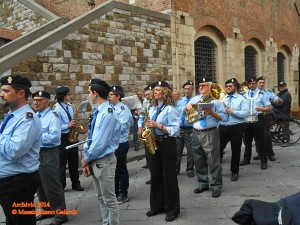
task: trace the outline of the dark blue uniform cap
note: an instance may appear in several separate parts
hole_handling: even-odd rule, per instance
[[[50,93],[49,93],[45,91],[38,91],[32,94],[32,98],[37,97],[44,97],[48,99],[50,99]]]
[[[70,91],[70,89],[68,87],[64,86],[60,87],[59,86],[56,90],[56,95],[64,95],[64,96],[68,94]]]
[[[256,82],[256,77],[252,77],[254,76],[250,77],[247,81],[247,83]]]
[[[104,93],[108,95],[108,94],[110,91],[110,86],[103,80],[96,78],[94,80],[93,78],[90,82],[89,86],[97,88],[104,92]]]
[[[203,77],[198,80],[198,85],[201,83],[212,82],[212,78],[208,77],[207,79],[207,77]]]
[[[4,85],[8,85],[21,87],[25,88],[29,90],[30,86],[31,88],[31,83],[29,79],[20,75],[8,75],[10,76],[5,76],[0,79],[1,84]]]
[[[187,82],[183,84],[183,87],[184,89],[186,85],[190,85],[194,86],[193,82],[191,81],[187,81]]]
[[[157,81],[153,83],[154,88],[155,87],[159,86],[160,87],[166,87],[171,90],[172,90],[169,85],[166,81]]]

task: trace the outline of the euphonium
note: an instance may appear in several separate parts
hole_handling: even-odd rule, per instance
[[[74,104],[72,104],[72,106],[74,114],[74,120],[76,120],[76,125],[70,128],[70,132],[68,138],[68,140],[71,142],[69,143],[74,143],[78,142],[79,133],[83,132],[84,128],[83,128],[82,124],[79,123],[78,118],[78,107]]]
[[[226,93],[224,89],[217,83],[212,83],[210,87],[210,91],[209,95],[205,96],[198,101],[197,103],[191,105],[194,107],[190,110],[186,112],[186,114],[185,118],[188,124],[193,124],[197,122],[206,116],[205,112],[203,111],[199,111],[198,108],[198,103],[208,103],[214,100],[220,101],[220,102],[224,100],[226,96]]]
[[[144,107],[145,120],[144,121],[141,134],[140,136],[140,140],[144,142],[148,148],[151,154],[155,154],[155,152],[158,148],[156,144],[155,137],[155,136],[152,131],[153,130],[146,127],[145,126],[145,121],[149,120],[150,119],[149,114],[147,108],[148,107]]]
[[[242,94],[248,91],[249,89],[247,83],[248,82],[244,82],[241,84],[240,85],[237,92],[241,94]]]

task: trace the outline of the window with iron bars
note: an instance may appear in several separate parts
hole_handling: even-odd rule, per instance
[[[284,81],[285,65],[285,59],[286,59],[283,53],[279,52],[278,54],[277,52],[277,73],[278,83],[282,81]]]
[[[257,67],[256,63],[257,59],[257,53],[254,47],[250,46],[247,46],[245,49],[244,53],[245,59],[245,81],[247,81],[251,78],[249,77],[256,77],[257,75]]]
[[[196,40],[194,44],[195,52],[195,77],[196,83],[200,78],[204,77],[206,78],[210,78],[214,81],[216,81],[216,46],[215,44],[210,38],[206,37],[201,37]]]

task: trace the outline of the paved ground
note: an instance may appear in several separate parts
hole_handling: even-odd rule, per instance
[[[193,191],[197,186],[196,178],[188,178],[184,170],[187,157],[183,157],[183,164],[181,173],[178,177],[180,189],[181,212],[177,220],[167,224],[190,225],[196,224],[207,225],[235,225],[231,220],[232,215],[238,210],[245,199],[253,198],[272,202],[286,196],[300,191],[300,143],[286,149],[275,145],[274,150],[277,158],[277,162],[269,162],[269,169],[262,172],[259,161],[251,161],[251,164],[240,168],[240,179],[236,182],[230,181],[231,173],[229,168],[230,164],[230,148],[226,149],[226,153],[223,160],[223,191],[221,197],[216,199],[212,198],[210,191],[199,194],[194,194]],[[130,201],[120,206],[120,224],[125,225],[149,225],[166,224],[163,214],[154,217],[148,218],[145,214],[149,207],[149,190],[150,186],[145,184],[149,177],[149,170],[140,168],[146,163],[143,157],[144,149],[136,152],[131,149],[128,155],[129,160],[128,167],[130,175],[130,184],[129,195]],[[100,208],[96,199],[91,178],[86,178],[82,176],[80,178],[85,191],[81,192],[71,191],[70,185],[65,193],[68,210],[77,209],[79,214],[69,216],[69,222],[65,224],[81,224],[90,225],[101,224],[101,219]],[[44,225],[50,223],[51,219],[47,219],[36,224]],[[3,214],[1,214],[2,221],[3,223]]]

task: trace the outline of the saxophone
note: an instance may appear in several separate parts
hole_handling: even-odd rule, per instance
[[[74,143],[78,142],[79,133],[83,132],[84,130],[83,124],[79,123],[78,116],[78,107],[74,104],[72,104],[72,106],[74,114],[74,120],[76,120],[76,125],[70,128],[70,131],[68,139],[71,142],[69,143]]]
[[[143,124],[142,131],[140,136],[140,140],[145,143],[149,150],[151,154],[155,154],[155,152],[158,148],[156,144],[155,137],[155,136],[152,131],[152,129],[150,129],[147,127],[145,127],[145,121],[149,120],[150,119],[148,109],[147,111],[147,107],[144,107],[144,111],[145,119]]]

